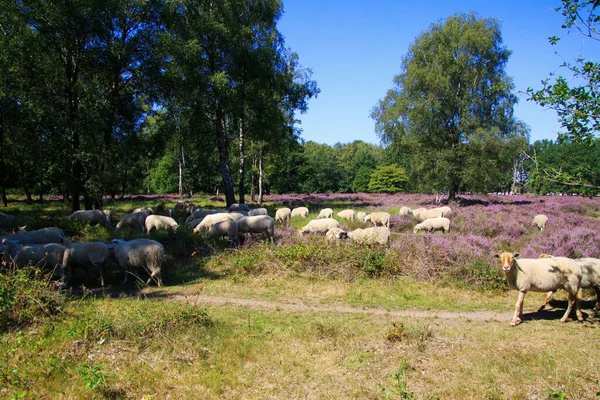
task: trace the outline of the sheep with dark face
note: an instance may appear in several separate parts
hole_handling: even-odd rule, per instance
[[[119,266],[125,270],[125,277],[122,284],[127,283],[127,279],[131,269],[136,268],[144,268],[150,275],[149,279],[145,282],[148,284],[155,278],[158,286],[162,286],[161,270],[165,254],[162,244],[156,241],[142,238],[128,241],[117,239],[113,239],[109,247],[112,256]]]

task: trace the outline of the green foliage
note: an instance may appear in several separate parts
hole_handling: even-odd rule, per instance
[[[152,192],[160,194],[173,193],[177,191],[178,185],[178,159],[172,154],[165,154],[158,163],[155,168],[150,171],[149,179]]]
[[[577,142],[581,141],[591,142],[600,128],[600,63],[586,60],[581,56],[572,63],[564,62],[560,67],[574,78],[553,74],[548,78],[542,81],[542,88],[537,90],[528,87],[529,100],[537,102],[541,106],[550,108],[557,111],[561,125],[567,130],[559,135],[559,139],[567,139]],[[577,33],[591,38],[593,44],[600,40],[600,26],[599,3],[595,0],[562,0],[562,5],[555,10],[562,14],[565,22],[562,26],[569,34],[572,29],[577,29]],[[561,38],[552,35],[548,41],[553,45],[557,44]]]
[[[84,381],[85,387],[92,390],[106,383],[106,376],[103,371],[102,367],[94,365],[87,365],[80,368],[78,372],[80,376]]]
[[[408,179],[405,169],[395,165],[378,166],[371,174],[367,191],[377,193],[398,193],[406,190]]]

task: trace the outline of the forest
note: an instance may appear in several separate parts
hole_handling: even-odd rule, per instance
[[[174,193],[191,196],[197,193],[222,193],[229,204],[250,199],[261,203],[263,194],[338,192],[407,193],[446,193],[451,200],[458,193],[562,193],[597,194],[600,183],[598,142],[579,138],[595,131],[595,121],[568,120],[569,108],[560,79],[538,91],[528,91],[532,101],[564,111],[561,117],[569,134],[530,144],[528,124],[514,117],[515,87],[505,70],[511,51],[504,46],[498,20],[458,14],[431,26],[409,48],[393,86],[370,112],[381,143],[338,143],[332,146],[303,140],[297,118],[320,91],[310,69],[300,64],[300,56],[287,46],[277,24],[285,8],[280,0],[242,1],[113,1],[109,6],[92,1],[29,1],[4,2],[0,16],[0,195],[6,207],[9,193],[22,196],[30,202],[57,195],[71,204],[71,210],[101,208],[103,199],[127,194]],[[571,69],[593,78],[594,64],[589,63]],[[443,42],[453,43],[444,51],[432,51]]]

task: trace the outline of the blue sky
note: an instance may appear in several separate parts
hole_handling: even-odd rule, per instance
[[[561,27],[563,17],[552,9],[561,5],[559,0],[452,1],[448,0],[376,0],[284,0],[284,14],[279,23],[279,29],[286,39],[286,45],[299,54],[301,65],[311,69],[321,91],[318,97],[310,101],[308,113],[296,116],[301,119],[302,139],[328,144],[345,143],[357,140],[379,144],[370,111],[392,86],[392,77],[400,72],[401,60],[416,37],[428,29],[431,25],[457,13],[476,12],[480,17],[500,19],[504,45],[513,52],[507,66],[507,72],[513,79],[517,91],[525,91],[528,87],[539,88],[541,80],[548,77],[550,72],[560,72],[558,66],[564,61],[572,61],[581,55],[589,59],[593,56],[590,40],[581,36],[569,35]],[[531,127],[530,142],[541,139],[555,139],[560,128],[555,112],[543,108],[519,95],[520,100],[515,110],[516,116]],[[547,40],[552,34],[563,38],[558,46],[551,46]]]

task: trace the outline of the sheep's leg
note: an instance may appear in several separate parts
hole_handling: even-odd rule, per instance
[[[147,280],[146,284],[149,285],[152,280],[155,280],[157,282],[157,286],[160,287],[162,287],[162,280],[160,274],[161,273],[160,269],[153,269],[148,280]]]
[[[521,291],[520,290],[518,299],[515,305],[515,311],[513,317],[513,318],[509,324],[509,326],[515,326],[521,322],[521,317],[523,313],[523,305],[524,299],[526,292]]]
[[[566,322],[572,310],[574,302],[576,304],[576,308],[577,320],[582,322],[583,318],[580,309],[580,305],[579,298],[576,293],[574,294],[570,292],[568,294],[568,305],[564,315],[563,316],[560,320],[560,322]]]
[[[554,291],[548,291],[544,302],[542,305],[538,310],[538,312],[539,312],[543,311],[548,304],[550,300],[554,293]]]

